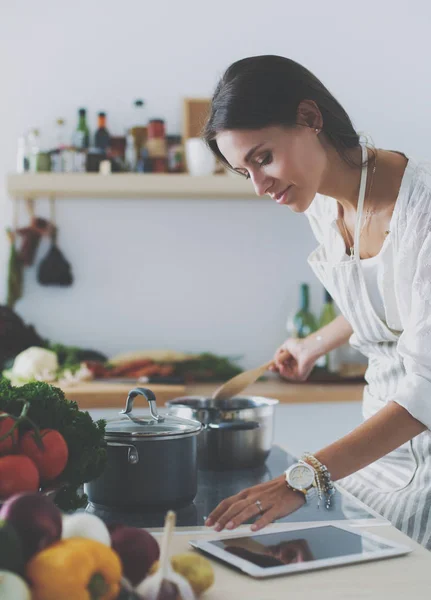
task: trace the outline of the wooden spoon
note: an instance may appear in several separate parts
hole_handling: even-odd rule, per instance
[[[245,371],[235,376],[216,389],[212,396],[212,399],[217,400],[223,400],[231,398],[236,395],[248,386],[253,383],[266,371],[274,364],[272,360],[252,370]]]

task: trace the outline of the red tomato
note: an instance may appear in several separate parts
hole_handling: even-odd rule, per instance
[[[0,441],[0,455],[7,454],[12,452],[17,442],[18,433],[16,428],[15,431],[3,441]],[[11,417],[8,417],[0,419],[0,438],[10,431],[15,422]],[[1,412],[0,411],[0,416],[7,413]]]
[[[42,429],[40,432],[44,448],[39,448],[36,442],[36,437],[33,431],[26,432],[22,437],[19,444],[20,452],[28,456],[37,465],[41,479],[48,481],[52,480],[59,476],[63,471],[68,461],[68,449],[67,444],[64,438],[58,431],[51,429]]]
[[[6,499],[15,494],[25,492],[37,491],[39,488],[39,474],[36,465],[26,456],[18,455],[5,456],[0,458],[0,499]]]

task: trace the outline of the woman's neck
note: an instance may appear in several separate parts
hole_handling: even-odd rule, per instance
[[[344,160],[340,156],[333,146],[327,144],[326,151],[328,159],[327,165],[318,192],[336,199],[343,209],[345,214],[356,212],[361,178],[362,148],[358,147],[348,151],[348,155],[354,165],[359,166],[351,166]],[[397,197],[403,174],[408,160],[404,155],[389,151],[368,149],[369,171],[367,179],[366,196],[366,204],[378,207],[382,209],[394,203]],[[374,178],[370,177],[374,164],[377,155],[377,160]],[[372,188],[370,194],[370,186],[373,178]]]
[[[319,193],[336,199],[347,213],[354,209],[356,211],[358,198],[361,174],[362,151],[361,147],[352,149],[348,151],[348,155],[354,165],[359,166],[351,166],[344,160],[341,157],[332,145],[326,143],[327,166],[324,172],[319,189]]]

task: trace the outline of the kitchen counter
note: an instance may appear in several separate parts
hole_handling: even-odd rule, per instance
[[[376,527],[364,526],[363,530],[413,548],[413,552],[404,556],[304,573],[261,580],[254,579],[215,560],[211,560],[215,575],[215,585],[205,593],[202,600],[229,600],[237,598],[245,598],[249,600],[282,600],[286,598],[296,600],[403,600],[409,597],[415,600],[428,600],[430,596],[429,572],[431,568],[431,553],[419,545],[390,525],[380,525]],[[198,528],[193,531],[175,534],[172,539],[171,554],[191,551],[188,541],[198,538],[202,541],[215,536],[202,528]]]
[[[310,526],[317,522],[340,522],[413,548],[412,552],[405,556],[287,576],[256,580],[218,561],[210,559],[216,576],[214,586],[203,595],[203,600],[229,600],[240,596],[249,600],[280,600],[286,598],[297,600],[348,600],[403,600],[407,597],[412,597],[416,600],[429,599],[429,571],[431,567],[431,553],[397,530],[350,495],[344,492],[336,491],[335,505],[332,511],[317,507],[313,500],[291,515],[266,528],[267,532]],[[188,542],[195,539],[204,540],[213,538],[230,537],[242,531],[249,533],[249,526],[245,525],[232,532],[217,533],[202,526],[191,526],[193,522],[202,522],[203,516],[225,495],[236,492],[241,486],[267,480],[283,464],[283,469],[295,459],[292,455],[287,455],[280,447],[274,447],[267,464],[267,468],[238,472],[210,473],[200,474],[198,495],[191,511],[177,510],[177,527],[172,538],[170,550],[171,555],[193,551]],[[162,514],[148,520],[148,515],[136,520],[137,516],[115,514],[108,517],[90,509],[90,511],[108,521],[113,520],[146,527],[161,541]]]
[[[340,521],[413,548],[413,552],[406,556],[312,572],[262,580],[255,580],[215,560],[211,560],[215,573],[215,586],[203,595],[203,600],[230,600],[240,595],[248,600],[280,600],[286,598],[297,600],[387,600],[403,600],[407,597],[424,600],[429,598],[429,571],[431,567],[431,554],[348,494],[338,491],[333,512],[328,512],[312,503],[304,506],[281,522],[271,525],[267,530],[302,526],[313,521]],[[293,454],[297,455],[305,449],[314,449],[336,439],[360,422],[361,416],[360,402],[344,403],[335,401],[310,404],[285,404],[277,408],[275,443],[290,448],[290,455],[284,454],[281,448],[274,447],[265,468],[244,472],[238,477],[238,472],[212,473],[200,474],[198,494],[194,504],[177,512],[178,526],[172,539],[171,554],[190,551],[189,540],[231,536],[233,532],[217,534],[207,528],[192,525],[202,523],[203,518],[224,495],[235,493],[240,487],[254,484],[279,474],[293,459]],[[144,516],[140,521],[139,515],[129,515],[124,520],[151,528],[154,535],[159,536],[163,520],[161,515]],[[116,409],[95,408],[89,411],[93,418],[110,418],[116,415]],[[244,531],[249,531],[249,526],[243,526]]]
[[[91,381],[62,387],[68,399],[76,401],[81,409],[102,408],[120,408],[124,407],[128,391],[137,385],[151,388],[156,395],[158,403],[161,407],[168,400],[187,395],[195,395],[210,396],[221,383],[190,384],[186,386],[180,385],[110,383],[102,381]],[[248,387],[245,393],[249,395],[263,396],[277,399],[284,404],[332,402],[356,402],[361,400],[364,386],[362,383],[337,384],[309,383],[296,384],[285,382],[275,378],[269,378],[268,380],[258,382]]]

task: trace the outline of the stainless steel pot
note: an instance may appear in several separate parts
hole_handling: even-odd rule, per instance
[[[101,476],[85,485],[85,490],[90,501],[95,504],[120,509],[126,508],[156,510],[178,507],[192,502],[197,492],[197,437],[203,428],[199,422],[169,415],[162,416],[157,411],[155,394],[147,388],[135,388],[129,392],[124,410],[120,413],[123,417],[107,422],[105,438],[107,442],[108,459],[106,468]],[[132,411],[134,399],[138,395],[144,396],[150,404],[150,417],[136,417]]]
[[[260,397],[250,396],[236,397],[222,401],[216,401],[209,397],[190,396],[175,399],[166,403],[169,413],[179,417],[197,420],[202,423],[204,428],[198,439],[198,465],[200,469],[217,470],[239,469],[257,467],[263,465],[271,449],[273,441],[275,408],[279,400]]]

